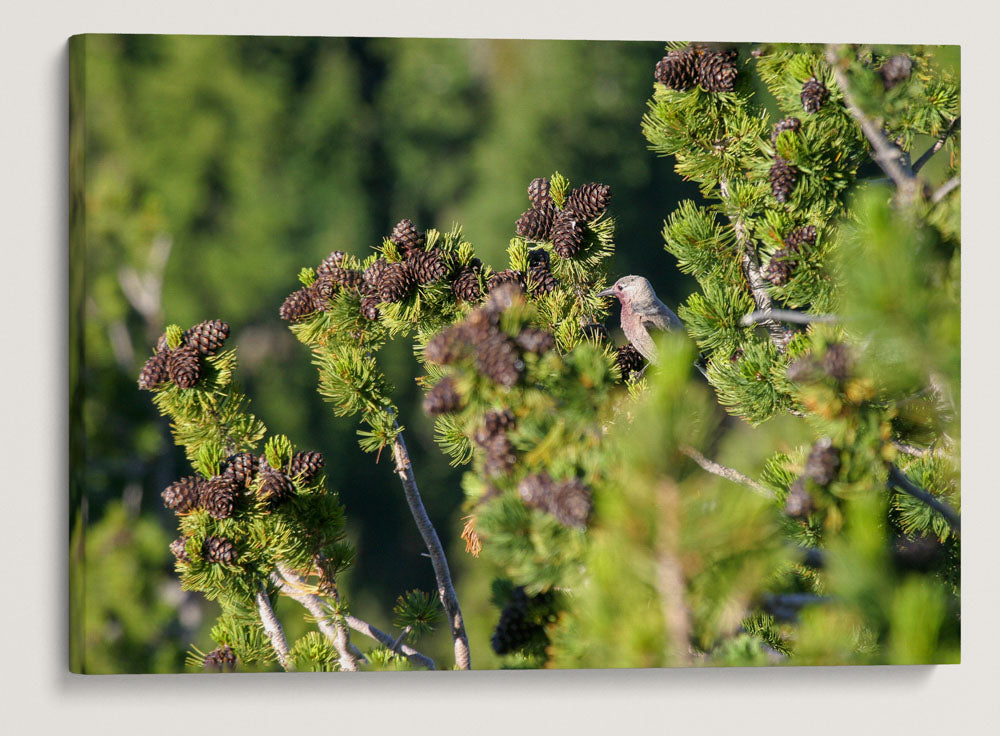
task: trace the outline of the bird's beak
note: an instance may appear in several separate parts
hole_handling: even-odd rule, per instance
[[[615,295],[613,287],[601,291],[596,296],[603,297],[614,297]]]

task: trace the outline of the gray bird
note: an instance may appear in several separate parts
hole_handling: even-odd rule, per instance
[[[656,363],[656,346],[648,330],[669,330],[681,328],[683,324],[676,314],[660,300],[647,279],[637,275],[628,275],[619,279],[609,288],[599,293],[598,296],[615,297],[621,302],[621,327],[628,340],[651,363]]]

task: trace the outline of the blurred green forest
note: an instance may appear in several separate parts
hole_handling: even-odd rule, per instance
[[[576,182],[599,181],[612,186],[618,248],[612,275],[641,272],[649,278],[672,307],[692,289],[660,246],[663,215],[697,191],[648,151],[639,127],[662,44],[629,42],[86,35],[71,40],[70,464],[71,516],[71,665],[75,672],[181,672],[189,645],[207,646],[217,607],[179,589],[168,548],[176,523],[159,498],[161,489],[190,470],[152,404],[136,387],[136,376],[167,321],[186,326],[211,317],[229,321],[241,361],[238,377],[260,418],[298,445],[325,453],[329,486],[341,494],[358,557],[344,584],[353,609],[377,626],[390,627],[392,601],[406,589],[435,589],[431,567],[386,456],[379,465],[359,450],[353,420],[336,418],[315,392],[315,369],[277,314],[282,298],[297,287],[296,273],[337,249],[363,256],[404,216],[422,228],[463,224],[466,235],[492,264],[501,268],[517,216],[528,206],[525,188],[531,179],[558,170]],[[405,344],[392,344],[385,367],[396,388],[424,501],[450,554],[477,668],[497,666],[488,642],[496,613],[488,601],[489,573],[463,551],[459,476],[432,442],[432,423],[419,409],[416,362]],[[449,651],[446,631],[425,647],[432,657]],[[299,615],[285,617],[294,637]]]

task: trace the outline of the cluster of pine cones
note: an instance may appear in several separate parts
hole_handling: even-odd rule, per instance
[[[483,425],[478,428],[474,434],[473,439],[485,451],[484,470],[488,476],[495,477],[510,472],[516,464],[516,457],[513,445],[509,438],[508,433],[516,428],[516,418],[509,409],[487,411],[484,417]]]
[[[255,488],[256,497],[273,508],[296,493],[292,478],[307,484],[311,482],[324,466],[324,458],[320,452],[300,452],[295,454],[284,469],[271,468],[264,455],[258,457],[248,452],[240,452],[229,457],[222,472],[208,479],[196,475],[186,477],[169,485],[161,494],[166,508],[183,515],[202,508],[214,519],[226,519],[233,515],[240,496],[244,490]],[[202,557],[211,562],[232,562],[235,557],[235,550],[231,541],[220,537],[209,537],[202,547]],[[185,539],[177,539],[170,546],[178,560],[188,561]]]
[[[496,654],[502,655],[519,650],[532,643],[546,644],[545,625],[554,619],[552,609],[553,593],[545,592],[535,596],[528,596],[523,586],[514,589],[511,600],[502,611],[496,628],[491,638],[491,646]]]
[[[530,295],[548,294],[557,288],[558,282],[551,271],[551,262],[549,253],[543,248],[529,250],[528,257],[529,268],[527,274],[519,270],[509,269],[494,273],[488,280],[488,289],[490,293],[496,288],[505,283],[513,283]]]
[[[585,529],[592,510],[592,501],[590,489],[577,478],[556,482],[545,472],[525,477],[518,485],[518,493],[526,506],[540,510],[553,516],[563,525],[580,529]]]
[[[543,354],[555,346],[554,338],[548,332],[527,326],[513,339],[500,328],[500,316],[503,311],[524,298],[520,285],[513,282],[502,282],[491,289],[488,300],[463,321],[451,326],[431,339],[425,347],[425,359],[440,365],[450,364],[469,354],[474,356],[477,369],[480,373],[501,386],[510,387],[517,383],[524,368],[523,353]],[[454,383],[443,384],[442,380],[431,392],[434,396],[428,408],[432,414],[456,410],[462,399],[454,397]]]
[[[784,158],[776,156],[774,162],[769,171],[769,177],[773,195],[779,203],[787,202],[798,180],[799,170]],[[804,110],[808,113],[812,114],[817,112],[829,98],[830,94],[824,83],[813,75],[803,84],[800,94],[800,99]],[[776,124],[772,132],[772,144],[776,141],[779,134],[785,130],[798,131],[801,126],[801,121],[794,117],[788,117]]]
[[[771,283],[776,286],[781,286],[787,283],[798,265],[796,257],[803,245],[810,246],[814,244],[816,239],[816,227],[811,225],[793,230],[784,240],[785,247],[775,251],[770,260],[762,270],[762,275]]]
[[[521,214],[515,225],[516,234],[530,241],[551,241],[555,252],[562,258],[573,258],[584,245],[586,223],[596,219],[606,212],[611,198],[610,186],[592,182],[573,189],[567,196],[563,209],[559,210],[551,196],[549,179],[536,177],[528,186],[528,195],[533,207]]]
[[[738,69],[736,64],[737,54],[735,49],[712,50],[703,44],[691,44],[681,49],[670,50],[656,65],[654,76],[655,81],[664,85],[669,89],[685,91],[699,84],[708,92],[730,92],[734,90]]]
[[[192,388],[201,377],[201,357],[213,355],[222,348],[230,329],[228,324],[219,320],[208,320],[195,325],[183,333],[182,343],[175,349],[169,348],[165,332],[157,341],[154,355],[145,362],[138,377],[138,387],[143,390],[151,390],[171,381],[181,388]]]

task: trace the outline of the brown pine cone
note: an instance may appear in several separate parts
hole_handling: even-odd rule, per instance
[[[476,365],[480,373],[501,386],[510,387],[517,383],[524,366],[513,344],[509,338],[500,331],[496,331],[477,345]]]
[[[389,264],[385,259],[380,257],[373,262],[363,273],[363,282],[370,287],[377,287],[381,280],[382,274]]]
[[[382,302],[392,303],[403,301],[411,292],[416,284],[409,265],[405,262],[390,263],[382,273],[379,285],[379,295]]]
[[[169,548],[171,552],[178,561],[185,562],[189,562],[190,558],[186,550],[186,538],[181,537],[170,543]]]
[[[462,404],[462,396],[457,390],[454,380],[450,377],[445,377],[429,390],[423,401],[423,408],[426,413],[432,416],[458,411]]]
[[[143,390],[151,390],[160,385],[167,382],[170,378],[167,366],[167,354],[161,352],[155,354],[146,361],[141,370],[138,379],[138,387]]]
[[[774,162],[770,169],[769,176],[772,188],[772,193],[778,202],[783,203],[787,201],[797,181],[798,175],[798,170],[787,161],[780,157],[776,157]]]
[[[547,352],[555,347],[555,339],[549,332],[531,327],[525,327],[516,338],[516,342],[521,349],[528,352],[540,355]]]
[[[595,322],[581,325],[581,330],[585,336],[592,341],[601,342],[609,341],[610,337],[606,328],[601,324]]]
[[[314,311],[327,311],[329,308],[329,300],[332,299],[338,290],[338,286],[329,275],[324,275],[314,281],[309,289]]]
[[[453,280],[451,288],[453,294],[457,301],[462,301],[472,303],[478,302],[482,296],[478,277],[478,273],[481,266],[479,259],[474,259],[470,264],[460,269]]]
[[[830,438],[824,437],[815,442],[805,464],[804,474],[821,486],[827,486],[837,477],[840,466],[840,452],[833,446]]]
[[[229,645],[224,645],[213,650],[206,655],[204,662],[203,668],[220,672],[225,670],[234,671],[237,660],[235,654]]]
[[[361,288],[363,281],[363,276],[362,272],[357,270],[344,268],[338,266],[334,266],[329,269],[329,277],[332,282],[346,288],[357,290]]]
[[[193,387],[200,378],[201,372],[199,353],[197,349],[188,345],[182,345],[167,354],[167,368],[170,378],[178,387],[185,389]]]
[[[309,451],[307,452],[298,452],[294,454],[288,466],[288,470],[287,475],[293,478],[301,476],[301,482],[305,484],[311,483],[325,466],[325,460],[323,454],[317,451]]]
[[[227,458],[225,468],[222,474],[231,480],[236,485],[243,488],[247,488],[252,484],[255,477],[258,459],[251,452],[242,452],[231,455]]]
[[[417,284],[422,285],[428,284],[438,280],[445,276],[448,271],[448,267],[439,249],[435,248],[429,251],[416,251],[410,257],[408,263]]]
[[[529,240],[537,241],[548,240],[558,212],[554,204],[549,201],[541,205],[528,210],[521,214],[515,225],[515,230],[518,235]]]
[[[228,324],[220,320],[206,320],[192,327],[183,333],[183,339],[184,343],[194,348],[202,355],[209,356],[213,355],[222,347],[230,332],[230,328]]]
[[[801,127],[801,121],[795,117],[787,117],[774,125],[771,136],[772,144],[776,142],[777,138],[782,132],[787,131],[797,132]]]
[[[304,287],[290,294],[285,300],[279,310],[279,317],[284,320],[295,322],[305,317],[316,310],[313,296],[313,292],[309,287]]]
[[[404,257],[408,257],[415,251],[423,250],[426,241],[425,234],[419,231],[411,220],[407,219],[403,219],[396,224],[389,239],[398,246]]]
[[[534,207],[540,208],[547,204],[552,203],[549,178],[540,177],[532,180],[528,187],[528,196]]]
[[[200,476],[187,476],[171,484],[161,493],[165,506],[176,513],[186,513],[198,508],[201,500],[201,488],[204,481]]]
[[[913,62],[911,58],[905,54],[894,56],[887,60],[879,70],[879,73],[882,79],[884,88],[888,90],[909,79],[913,66]]]
[[[786,248],[790,251],[798,252],[803,244],[810,246],[815,244],[817,231],[815,226],[810,225],[796,229],[787,236],[784,241]]]
[[[583,245],[585,233],[583,221],[571,210],[567,209],[562,211],[557,218],[552,230],[552,236],[553,249],[560,257],[571,258],[579,252]]]
[[[664,84],[667,88],[682,91],[690,89],[697,83],[698,76],[697,71],[697,61],[699,55],[693,47],[689,46],[683,49],[670,50],[656,65],[654,76],[656,82]]]
[[[736,49],[727,49],[720,51],[712,51],[702,54],[698,60],[698,81],[706,91],[715,93],[720,92],[732,92],[735,88],[735,82],[738,72],[736,64],[737,54]]]
[[[829,98],[829,91],[824,84],[814,76],[804,83],[800,95],[801,102],[805,111],[809,113],[816,113]]]
[[[814,507],[813,501],[811,496],[807,490],[803,481],[799,477],[788,490],[785,501],[784,513],[791,518],[800,519],[808,516],[812,511]]]
[[[428,341],[424,351],[424,356],[426,360],[439,365],[446,365],[452,363],[462,355],[467,346],[467,340],[460,326],[456,325],[448,328],[436,335]]]
[[[515,283],[522,291],[525,287],[525,278],[523,272],[511,269],[507,269],[495,273],[488,279],[488,291],[493,292],[497,287],[507,283]]]
[[[485,444],[484,472],[490,477],[494,477],[508,473],[516,464],[517,459],[512,444],[506,434],[501,433],[489,438]]]
[[[631,380],[641,372],[644,366],[644,360],[638,350],[631,343],[617,348],[616,362],[619,368],[623,381],[627,382]]]
[[[611,198],[610,186],[592,182],[574,189],[568,196],[564,210],[569,210],[577,214],[581,220],[588,221],[594,220],[606,212]]]
[[[516,416],[508,409],[497,410],[492,408],[485,413],[484,418],[483,428],[487,435],[492,436],[502,432],[513,430],[516,426]]]
[[[204,540],[202,548],[202,556],[207,562],[214,563],[224,563],[228,564],[234,562],[236,558],[235,546],[232,541],[226,538],[217,536],[209,536]]]
[[[798,265],[798,262],[792,257],[793,253],[786,249],[779,249],[772,255],[770,260],[762,270],[762,276],[775,286],[783,286],[789,281]]]
[[[317,278],[327,277],[331,276],[332,268],[339,267],[345,255],[343,251],[332,251],[321,263],[316,270]]]
[[[234,481],[225,475],[220,475],[212,478],[201,485],[201,505],[214,519],[223,519],[231,517],[235,508],[237,489]]]
[[[273,508],[295,494],[295,489],[289,478],[283,472],[272,468],[266,464],[266,460],[262,459],[262,466],[258,472],[258,479],[257,496],[260,500],[268,502]]]
[[[533,295],[550,293],[558,287],[558,282],[551,272],[550,267],[546,264],[540,264],[530,268],[528,274],[529,294]]]

